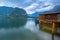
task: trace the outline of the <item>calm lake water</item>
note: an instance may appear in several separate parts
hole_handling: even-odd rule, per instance
[[[15,27],[7,27],[9,28],[5,27],[7,28],[4,27],[0,28],[0,40],[51,40],[52,39],[51,34],[48,33],[43,31],[39,30],[39,25],[35,23],[35,19],[33,18],[28,18],[26,21],[26,22],[21,21],[23,22],[21,23],[24,23],[23,26]],[[60,40],[60,37],[56,36],[55,35],[55,40]]]

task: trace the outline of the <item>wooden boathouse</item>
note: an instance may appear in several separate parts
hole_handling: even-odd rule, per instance
[[[60,35],[60,32],[58,32],[60,27],[60,10],[59,12],[55,12],[42,14],[39,15],[39,29],[40,29],[53,33],[59,33]]]

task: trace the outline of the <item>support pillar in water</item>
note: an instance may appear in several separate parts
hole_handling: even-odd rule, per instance
[[[52,40],[54,40],[55,28],[55,23],[53,21],[52,30]]]

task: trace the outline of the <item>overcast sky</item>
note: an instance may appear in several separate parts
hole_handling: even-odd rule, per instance
[[[32,14],[36,12],[40,12],[43,11],[41,12],[46,11],[53,9],[55,7],[53,6],[60,5],[60,0],[0,0],[0,6],[4,6],[13,7],[17,7],[22,8],[26,10],[28,14]]]

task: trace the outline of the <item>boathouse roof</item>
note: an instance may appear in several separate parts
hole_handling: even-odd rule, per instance
[[[53,14],[60,14],[60,11],[56,12],[52,12],[44,13],[45,14],[44,15]],[[40,14],[41,15],[43,15],[44,14]]]

